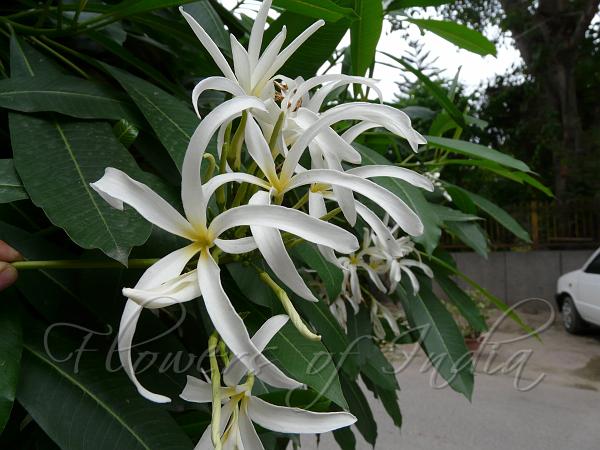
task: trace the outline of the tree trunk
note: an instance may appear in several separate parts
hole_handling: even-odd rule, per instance
[[[554,151],[553,157],[554,167],[554,192],[559,203],[565,199],[567,185],[571,179],[570,175],[577,172],[576,167],[583,152],[582,137],[583,133],[577,99],[575,72],[575,64],[568,60],[562,61],[557,58],[552,58],[554,64],[545,66],[544,73],[535,74],[539,79],[548,80],[547,86],[551,88],[550,94],[554,99],[555,107],[561,122],[562,145],[558,151]]]

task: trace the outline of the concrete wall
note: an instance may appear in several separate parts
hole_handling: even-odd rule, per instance
[[[467,252],[461,253],[457,252],[453,255],[461,271],[510,305],[527,298],[541,298],[553,301],[558,277],[567,272],[580,268],[591,255],[594,250],[570,250],[568,251],[495,252],[490,253],[486,259],[474,253]]]

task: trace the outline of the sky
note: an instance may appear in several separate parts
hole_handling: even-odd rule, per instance
[[[468,93],[475,91],[481,83],[494,78],[498,74],[505,74],[514,63],[518,64],[521,60],[519,52],[508,41],[507,45],[498,47],[497,57],[490,56],[482,57],[476,54],[463,50],[432,33],[426,31],[422,36],[418,26],[410,24],[408,29],[409,39],[418,39],[425,44],[424,50],[431,52],[431,58],[438,58],[435,65],[439,68],[444,70],[447,77],[454,77],[458,69],[462,67],[459,78]],[[408,49],[408,41],[404,40],[401,32],[391,32],[391,25],[387,20],[384,24],[377,50],[400,56]],[[376,64],[373,77],[378,80],[385,100],[390,100],[394,98],[394,94],[398,89],[395,81],[400,81],[399,70],[382,64]],[[242,7],[244,14],[254,18],[260,2],[246,1]],[[435,18],[435,12],[434,8],[429,8],[423,13],[423,18]],[[221,0],[223,5],[230,8],[236,5],[236,0]],[[378,55],[376,61],[389,63],[393,62],[383,55]],[[343,47],[349,45],[349,34],[347,34],[339,45]],[[339,73],[341,68],[339,64],[328,72]],[[489,30],[490,37],[494,34],[495,30]]]

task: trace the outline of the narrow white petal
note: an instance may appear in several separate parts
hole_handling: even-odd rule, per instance
[[[381,126],[377,124],[378,123],[363,121],[347,129],[341,136],[342,139],[351,144],[354,140],[364,132],[370,129],[375,128]]]
[[[190,244],[190,245],[174,251],[165,256],[147,269],[139,280],[135,287],[137,289],[153,289],[174,278],[179,276],[189,261],[200,250],[196,244]]]
[[[389,229],[375,213],[360,202],[356,202],[357,212],[375,233],[379,239],[380,245],[391,254],[396,254],[398,250],[396,240]]]
[[[355,201],[352,190],[338,185],[333,185],[333,192],[336,200],[341,209],[344,216],[350,225],[354,226],[356,222],[357,216]],[[324,155],[327,162],[328,168],[342,172],[344,171],[341,162],[327,154]]]
[[[281,30],[269,44],[258,61],[258,62],[254,67],[252,75],[252,83],[253,89],[257,87],[257,83],[261,81],[267,71],[271,67],[278,55],[285,40],[287,33],[287,27],[284,25]],[[260,86],[259,92],[253,92],[257,95],[264,94],[263,86]]]
[[[321,27],[326,23],[322,20],[319,20],[314,23],[291,42],[277,57],[273,63],[266,72],[259,83],[259,85],[262,85],[276,73],[302,44]]]
[[[324,221],[317,219],[297,210],[281,206],[269,205],[245,205],[227,210],[213,219],[208,230],[217,236],[228,229],[243,225],[252,226],[256,225],[276,228],[296,235],[310,242],[330,247],[342,253],[350,253],[359,247],[358,241],[354,235],[339,227]],[[366,180],[356,177],[361,180],[370,183]]]
[[[272,0],[263,0],[261,6],[255,19],[251,30],[248,48],[248,55],[252,68],[254,68],[258,60],[262,44],[264,30],[265,28],[269,10],[271,6]]]
[[[413,185],[424,189],[431,192],[433,191],[434,187],[431,181],[426,177],[412,170],[401,167],[389,165],[366,165],[348,170],[347,173],[359,176],[364,178],[383,177],[387,177],[401,179]]]
[[[292,100],[292,104],[294,104],[304,95],[317,86],[326,83],[333,83],[338,87],[347,84],[362,84],[367,86],[374,90],[380,100],[384,97],[375,80],[365,77],[351,76],[343,74],[324,74],[326,75],[314,76],[298,86]]]
[[[233,81],[237,81],[235,75],[231,69],[225,58],[214,42],[206,32],[196,21],[191,15],[184,11],[182,7],[179,7],[180,11],[190,26],[201,43],[213,59],[214,61],[225,76]]]
[[[320,193],[313,192],[309,190],[309,213],[312,217],[319,218],[325,216],[327,213],[327,211],[323,195]],[[332,248],[318,244],[318,248],[320,252],[327,261],[335,265],[340,268],[342,268]]]
[[[228,78],[215,76],[213,77],[209,77],[202,80],[195,86],[192,92],[192,104],[196,113],[199,118],[201,117],[198,108],[198,99],[203,92],[207,90],[214,90],[226,92],[231,94],[234,96],[241,96],[246,95],[244,91],[237,82],[233,81]]]
[[[275,165],[272,154],[260,128],[252,116],[248,115],[245,132],[246,144],[251,157],[269,180],[273,183],[277,181],[277,175]]]
[[[410,119],[405,113],[392,107],[385,105],[362,102],[354,102],[356,103],[343,104],[332,108],[321,114],[319,121],[306,130],[301,136],[293,145],[289,152],[282,171],[287,174],[291,174],[298,162],[307,145],[324,129],[342,120],[363,120],[380,124],[383,127],[407,139],[412,147],[416,150],[417,145],[426,143],[425,139],[421,136],[412,128]]]
[[[118,335],[118,348],[120,361],[126,373],[134,384],[140,394],[149,400],[160,403],[170,402],[168,397],[152,393],[143,387],[136,378],[131,357],[131,349],[137,323],[143,307],[131,300],[128,300],[121,318]],[[192,244],[188,246],[170,253],[146,270],[136,285],[136,289],[153,289],[170,280],[178,276],[182,271],[189,260],[197,252],[195,244]]]
[[[402,265],[400,265],[400,270],[406,273],[409,278],[410,281],[413,288],[413,291],[415,295],[419,292],[420,286],[418,279],[410,269]]]
[[[153,289],[123,288],[123,295],[147,309],[154,309],[161,308],[189,301],[194,299],[200,297],[201,293],[198,286],[196,269],[192,271],[172,279]]]
[[[188,375],[185,387],[180,395],[181,398],[187,401],[198,403],[205,403],[212,402],[212,384],[197,378]]]
[[[287,433],[308,434],[323,433],[351,425],[356,422],[356,417],[349,413],[345,412],[314,412],[296,408],[279,406],[273,405],[257,397],[250,397],[248,408],[248,413],[252,421],[269,430]]]
[[[428,277],[432,278],[433,277],[433,273],[430,268],[430,267],[425,264],[421,262],[409,259],[402,259],[400,264],[405,266],[412,267],[417,267],[421,269]]]
[[[221,186],[227,183],[233,182],[254,184],[268,190],[271,186],[264,180],[252,175],[241,172],[229,172],[231,173],[220,174],[213,177],[203,186],[204,195],[207,201],[211,198],[215,191]]]
[[[288,321],[289,317],[285,314],[281,314],[270,318],[262,325],[252,338],[252,342],[261,353],[263,351],[271,340],[281,329]],[[223,378],[227,386],[236,386],[248,370],[244,365],[239,358],[233,358],[230,363],[226,368],[224,372]]]
[[[243,446],[243,450],[264,450],[264,447],[247,413],[246,408],[242,408],[239,415],[238,421],[239,431],[241,438]]]
[[[136,377],[131,356],[131,351],[134,334],[139,317],[143,308],[131,300],[128,300],[121,318],[119,329],[118,340],[119,357],[124,370],[136,388],[139,394],[150,401],[158,403],[166,403],[172,400],[168,397],[153,393],[143,387]]]
[[[316,169],[295,175],[288,186],[287,191],[303,185],[317,183],[324,183],[333,185],[337,185],[348,188],[368,198],[381,207],[409,234],[414,236],[422,234],[423,230],[423,225],[418,216],[398,197],[386,189],[366,179],[350,174],[332,170],[320,169]]]
[[[251,73],[250,64],[246,50],[241,45],[233,34],[230,34],[230,38],[235,74],[241,87],[243,88],[245,92],[249,94],[251,89]]]
[[[208,201],[203,194],[200,173],[201,162],[208,143],[220,126],[246,109],[255,108],[264,110],[265,106],[258,98],[246,96],[239,96],[221,104],[209,113],[195,130],[188,145],[184,159],[182,170],[182,202],[188,219],[194,227],[203,228],[206,224],[206,202]]]
[[[299,274],[293,262],[288,253],[279,231],[275,228],[260,226],[251,226],[251,231],[260,252],[268,265],[278,278],[295,293],[304,299],[315,302],[318,301]],[[265,192],[258,192],[250,199],[250,204],[270,204],[270,199],[269,194]]]
[[[257,249],[257,245],[253,237],[249,236],[251,237],[247,237],[236,239],[215,239],[214,244],[226,253],[233,254],[242,254],[250,252]]]
[[[201,438],[194,448],[194,450],[214,450],[214,446],[212,442],[212,426],[213,425],[209,424],[202,435]],[[230,402],[228,402],[222,406],[221,410],[220,433],[218,434],[222,435],[229,420],[232,414],[234,405]]]
[[[286,389],[295,389],[304,385],[288,377],[261,353],[252,342],[243,321],[233,307],[221,284],[219,267],[207,251],[203,251],[198,261],[198,278],[207,311],[217,331],[226,344],[236,356],[240,358],[246,367],[254,372],[257,377],[274,387],[278,387]]]
[[[169,232],[193,240],[194,238],[194,231],[191,225],[180,213],[161,197],[146,185],[130,178],[127,174],[117,169],[109,167],[101,179],[91,184],[92,188],[114,207],[123,210],[123,202],[131,206],[148,221]]]

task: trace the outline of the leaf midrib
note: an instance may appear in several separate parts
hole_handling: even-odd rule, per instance
[[[54,125],[64,143],[66,149],[69,154],[75,168],[77,172],[83,187],[102,222],[115,247],[119,249],[119,243],[113,234],[96,201],[89,188],[87,181],[84,176],[70,145],[59,123],[55,121]]]
[[[74,378],[68,373],[47,359],[41,354],[25,343],[23,347],[33,355],[52,368],[72,384],[77,387],[86,394],[126,429],[145,449],[149,450],[151,449],[135,431],[117,414],[104,402],[92,392]]]
[[[0,92],[0,96],[20,95],[29,94],[59,95],[77,96],[82,97],[91,98],[107,102],[113,102],[119,104],[125,105],[127,103],[125,101],[118,99],[94,94],[78,92],[69,91],[47,90],[41,90],[26,90],[10,91]]]

